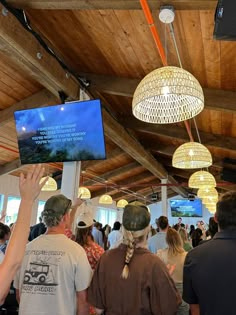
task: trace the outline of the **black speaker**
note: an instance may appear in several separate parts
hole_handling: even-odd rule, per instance
[[[236,183],[236,170],[227,168],[224,167],[221,175],[221,179],[225,181],[231,182],[232,183]]]
[[[219,0],[216,8],[215,15],[215,23],[213,35],[213,38],[217,40],[222,40],[235,41],[236,39],[236,1],[234,0]]]

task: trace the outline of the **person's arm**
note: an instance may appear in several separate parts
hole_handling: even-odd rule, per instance
[[[89,313],[89,305],[87,301],[87,289],[76,293],[77,299],[77,315],[88,315]]]
[[[79,206],[85,201],[80,198],[81,195],[79,195],[79,197],[74,200],[72,206],[71,205],[70,220],[70,226],[67,228],[72,229],[72,226],[74,221],[75,215]]]
[[[190,307],[191,315],[200,315],[200,309],[199,304],[190,304]]]
[[[19,305],[20,303],[20,293],[19,289],[16,289],[16,299],[18,303]]]
[[[19,185],[21,198],[17,221],[9,241],[3,262],[0,266],[0,277],[1,281],[0,290],[0,304],[3,302],[9,290],[10,285],[18,268],[19,268],[24,256],[25,248],[28,239],[32,208],[34,202],[41,190],[47,179],[40,184],[39,184],[44,172],[44,168],[40,165],[32,166],[27,173],[26,177],[21,173],[19,181]]]

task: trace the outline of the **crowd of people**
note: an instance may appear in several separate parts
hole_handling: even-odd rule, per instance
[[[95,221],[88,212],[80,213],[76,220],[77,224],[74,234],[70,229],[77,208],[82,201],[72,204],[71,200],[61,194],[53,196],[46,201],[41,217],[43,221],[29,229],[32,206],[44,183],[38,184],[45,170],[39,165],[31,168],[26,176],[21,173],[20,182],[21,202],[17,221],[12,232],[9,227],[0,222],[0,269],[1,283],[0,288],[1,314],[14,315],[84,315],[95,314],[118,315],[161,315],[234,315],[234,275],[236,236],[236,192],[224,194],[218,203],[215,217],[210,218],[208,226],[201,221],[196,225],[185,225],[180,217],[174,226],[170,227],[167,216],[160,216],[156,221],[156,226],[150,227],[150,212],[146,206],[129,204],[124,208],[122,223],[116,221],[112,228],[108,225],[102,227],[101,223]],[[14,295],[16,303],[10,298]],[[15,306],[11,309],[11,302]]]

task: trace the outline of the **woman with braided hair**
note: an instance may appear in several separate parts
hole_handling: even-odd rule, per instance
[[[124,209],[123,217],[122,221],[123,225],[123,243],[118,247],[105,252],[101,257],[96,267],[92,281],[88,291],[88,297],[89,303],[95,307],[97,314],[116,315],[174,315],[176,312],[181,301],[180,297],[166,267],[158,257],[150,252],[147,248],[147,238],[150,227],[150,214],[147,207],[143,205],[134,205],[128,204]]]

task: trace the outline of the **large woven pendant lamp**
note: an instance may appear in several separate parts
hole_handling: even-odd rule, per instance
[[[42,191],[56,191],[57,189],[57,184],[55,180],[50,176],[49,175],[48,179],[42,188]],[[40,181],[40,183],[44,181],[45,177],[43,177]]]
[[[206,171],[197,171],[191,175],[188,182],[188,186],[192,188],[203,188],[212,187],[216,187],[216,183],[215,179],[213,175]]]
[[[211,165],[212,165],[212,158],[211,154],[207,148],[203,145],[201,143],[195,142],[187,142],[180,146],[176,149],[173,155],[172,162],[173,167],[184,169],[205,168]]]
[[[204,97],[202,88],[196,78],[190,73],[182,68],[171,66],[166,66],[157,69],[151,72],[143,78],[137,87],[133,96],[132,107],[133,115],[138,119],[150,123],[167,124],[179,122],[193,118],[203,110],[204,106]]]

